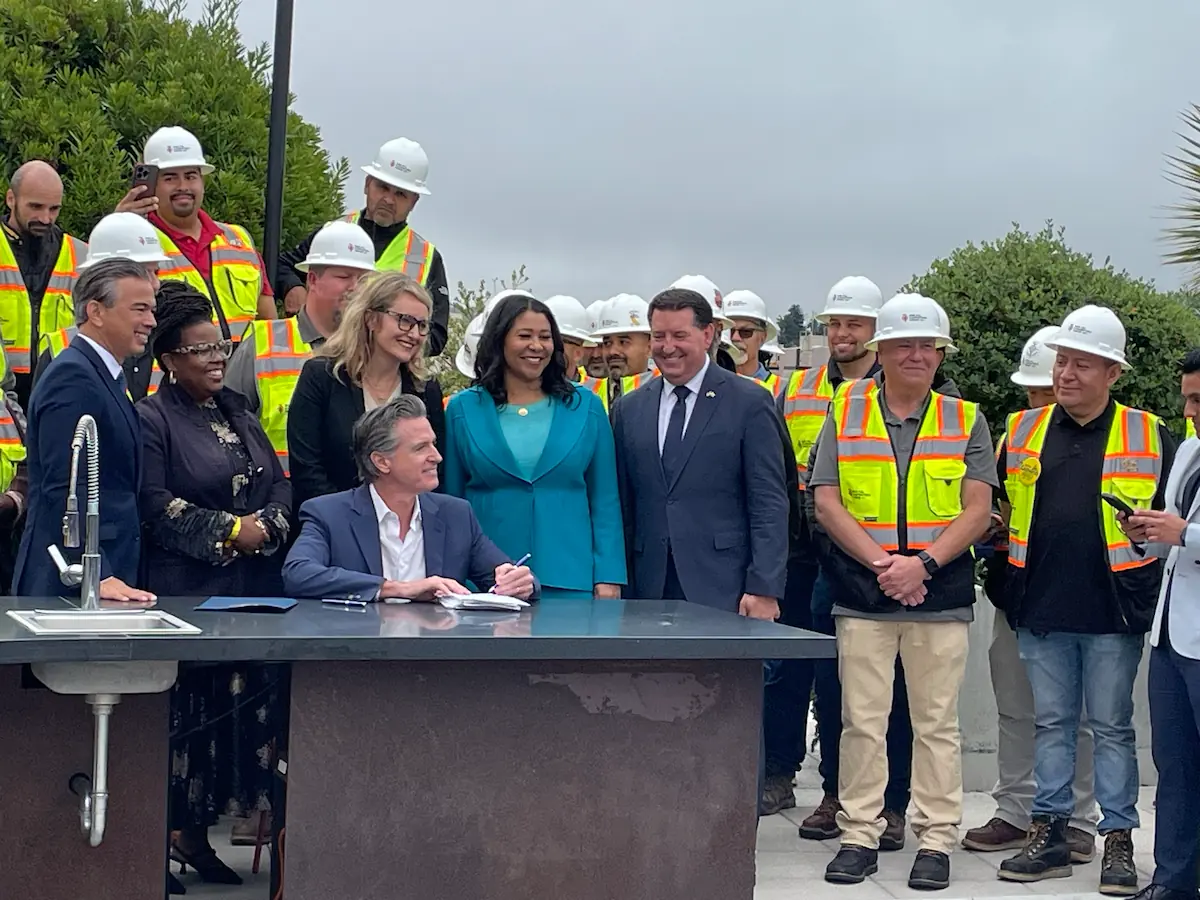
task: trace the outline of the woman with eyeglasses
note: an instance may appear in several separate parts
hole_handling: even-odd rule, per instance
[[[410,277],[395,271],[367,274],[346,301],[338,329],[321,348],[317,356],[304,364],[288,412],[287,432],[291,475],[297,509],[308,499],[353,488],[360,483],[357,468],[351,452],[351,435],[355,422],[365,413],[404,393],[422,398],[439,446],[444,438],[444,413],[441,384],[427,376],[425,351],[431,323],[432,300],[426,289]]]
[[[143,443],[143,472],[139,503],[144,530],[143,587],[161,596],[279,596],[282,592],[281,570],[289,526],[292,493],[266,434],[241,395],[224,386],[224,373],[233,345],[218,333],[209,299],[184,282],[166,282],[158,292],[157,323],[151,338],[155,357],[166,378],[157,393],[137,403]],[[172,857],[191,866],[204,882],[241,884],[241,877],[218,858],[206,833],[221,814],[241,817],[246,823],[235,831],[257,830],[259,811],[269,808],[273,784],[269,761],[280,707],[275,688],[279,667],[257,664],[183,666],[172,696],[172,748],[169,814],[173,834]]]

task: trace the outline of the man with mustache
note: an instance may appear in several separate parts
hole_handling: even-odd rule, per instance
[[[360,225],[371,237],[378,271],[401,271],[425,287],[434,300],[427,344],[428,356],[438,356],[447,342],[450,304],[448,282],[441,253],[434,245],[409,226],[408,220],[420,197],[430,193],[426,185],[429,163],[427,155],[419,143],[402,137],[387,142],[380,147],[373,164],[361,167],[366,176],[364,190],[366,201],[364,209],[350,212],[343,217],[346,222]],[[300,264],[306,260],[315,232],[293,249],[280,255],[275,279],[284,296],[285,314],[292,315],[303,306],[307,287]]]
[[[224,384],[246,396],[249,408],[256,413],[281,460],[287,460],[287,417],[290,404],[303,365],[337,328],[346,299],[364,276],[375,269],[374,247],[368,234],[358,225],[342,221],[326,223],[312,239],[307,257],[297,268],[306,274],[306,290],[303,304],[294,317],[254,322],[228,364]]]
[[[63,233],[56,223],[62,207],[63,183],[50,163],[34,159],[23,164],[12,175],[6,197],[9,214],[0,225],[0,324],[8,366],[15,375],[15,393],[22,407],[27,405],[32,386],[33,352],[42,334],[75,325],[71,293],[78,276],[77,264],[83,261],[86,251],[85,242]]]
[[[256,319],[273,319],[276,314],[274,296],[261,259],[248,232],[241,226],[214,221],[203,209],[206,176],[215,170],[206,160],[198,137],[178,126],[159,128],[145,143],[142,162],[159,168],[153,192],[141,185],[130,190],[117,207],[117,212],[133,212],[146,216],[158,231],[159,242],[169,261],[159,268],[160,280],[184,280],[213,301],[217,324],[226,340],[240,341],[249,324]]]
[[[641,297],[629,294],[620,294],[607,301],[601,309],[593,339],[600,342],[608,375],[606,379],[596,379],[589,383],[589,388],[599,395],[607,410],[617,398],[633,391],[659,374],[651,362],[649,314],[648,305]]]

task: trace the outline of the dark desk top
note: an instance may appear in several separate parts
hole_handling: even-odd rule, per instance
[[[565,660],[833,658],[834,638],[684,602],[624,600],[544,600],[520,614],[495,612],[451,612],[433,604],[371,605],[364,610],[332,606],[305,599],[287,613],[196,612],[200,598],[161,598],[156,606],[203,630],[201,635],[147,636],[35,636],[6,614],[11,609],[60,609],[69,604],[59,598],[8,598],[0,598],[0,663],[125,660],[238,661],[353,660]]]

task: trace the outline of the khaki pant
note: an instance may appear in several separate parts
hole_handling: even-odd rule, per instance
[[[887,779],[886,734],[892,698],[895,658],[898,652],[904,669],[913,735],[911,799],[916,810],[909,821],[922,849],[951,853],[957,845],[963,798],[960,737],[957,704],[967,659],[969,625],[965,622],[895,622],[836,617],[838,665],[842,688],[843,729],[840,746],[839,797],[842,807],[836,819],[843,832],[841,844],[876,849],[887,822],[880,816]]]

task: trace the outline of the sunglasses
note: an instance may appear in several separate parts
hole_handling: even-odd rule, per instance
[[[430,321],[426,318],[418,318],[407,314],[401,313],[391,310],[386,310],[384,313],[395,321],[400,331],[407,332],[416,329],[419,335],[424,336],[428,334],[430,329]]]
[[[736,334],[744,340],[752,338],[756,334],[763,330],[762,329],[754,326],[742,326],[738,327],[730,328],[731,334]]]
[[[209,342],[184,346],[170,352],[174,354],[195,356],[200,359],[217,359],[228,360],[231,356],[234,349],[234,342],[230,340],[222,340],[215,342]]]

